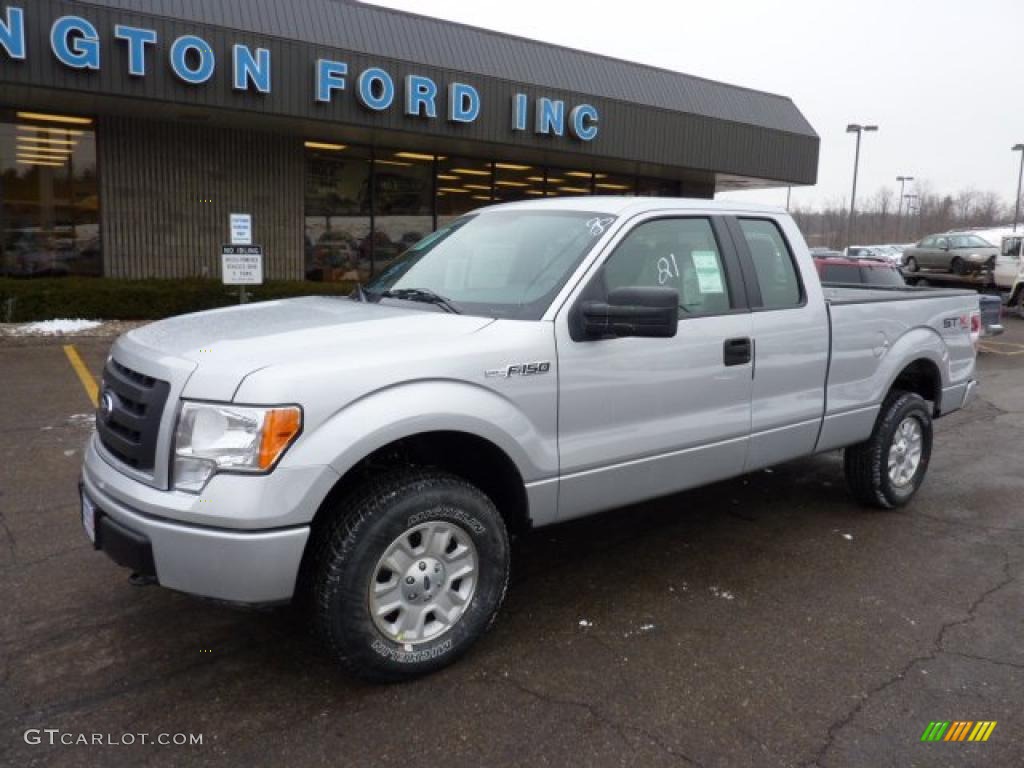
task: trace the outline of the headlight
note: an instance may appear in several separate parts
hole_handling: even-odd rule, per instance
[[[213,474],[219,471],[260,473],[270,470],[301,431],[302,413],[298,406],[270,407],[237,406],[229,404],[186,402],[182,408],[175,435],[174,458],[174,485],[176,489],[199,493]]]

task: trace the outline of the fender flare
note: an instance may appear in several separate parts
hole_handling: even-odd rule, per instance
[[[419,434],[438,431],[466,433],[488,441],[504,452],[514,463],[525,483],[557,476],[558,464],[555,435],[545,433],[509,400],[484,387],[457,380],[436,379],[400,383],[371,392],[349,403],[307,434],[287,457],[292,462],[326,464],[342,476],[360,461],[377,450],[396,441]]]

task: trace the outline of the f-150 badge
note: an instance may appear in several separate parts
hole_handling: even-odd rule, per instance
[[[485,376],[489,378],[496,377],[509,378],[515,376],[530,376],[549,373],[551,366],[550,360],[549,361],[538,362],[515,364],[508,365],[503,368],[490,369],[485,371]]]

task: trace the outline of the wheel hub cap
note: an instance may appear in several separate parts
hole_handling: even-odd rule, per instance
[[[894,487],[901,488],[906,487],[913,479],[920,465],[923,447],[923,431],[920,423],[914,416],[908,416],[899,424],[893,438],[888,455],[888,474],[890,481]]]
[[[472,540],[462,527],[445,521],[432,521],[415,526],[397,537],[385,550],[371,576],[368,599],[371,616],[377,629],[389,639],[401,644],[414,644],[435,639],[449,630],[461,619],[474,594],[479,568],[477,552]]]

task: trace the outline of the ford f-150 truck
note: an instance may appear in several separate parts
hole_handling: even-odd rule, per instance
[[[721,480],[809,454],[845,448],[845,474],[853,496],[866,505],[891,509],[908,503],[924,480],[932,448],[932,420],[963,407],[975,388],[975,343],[980,329],[977,296],[969,292],[906,288],[822,288],[806,244],[791,218],[779,209],[696,200],[593,197],[510,203],[467,214],[422,240],[350,297],[315,297],[260,303],[171,318],[131,331],[117,341],[105,366],[95,432],[87,447],[81,481],[82,521],[95,546],[134,572],[132,579],[223,601],[248,604],[302,602],[333,654],[354,673],[377,680],[396,680],[435,670],[459,657],[493,622],[507,590],[510,535]]]

